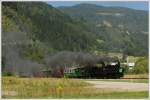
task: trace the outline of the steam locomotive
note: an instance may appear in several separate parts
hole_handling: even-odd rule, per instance
[[[98,64],[93,65],[89,65],[82,67],[77,67],[69,68],[65,69],[64,73],[65,77],[74,78],[108,78],[106,79],[111,78],[119,78],[123,77],[124,73],[124,69],[120,66],[120,62],[118,60],[117,62],[107,63],[107,64],[103,62],[102,62]]]

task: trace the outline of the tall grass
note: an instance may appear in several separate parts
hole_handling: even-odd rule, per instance
[[[49,78],[24,78],[8,77],[3,77],[2,80],[2,90],[4,94],[3,97],[12,97],[17,98],[15,97],[24,98],[29,98],[50,97],[55,98],[59,97],[59,92],[58,88],[60,87],[62,88],[62,92],[67,92],[70,93],[70,91],[68,92],[68,90],[70,90],[72,91],[72,87],[74,88],[74,92],[76,87],[83,89],[82,88],[91,84],[86,83],[81,80],[74,79],[69,79],[61,78],[63,79]],[[14,91],[18,94],[13,96],[5,95],[6,93],[4,92],[10,92]]]
[[[148,91],[138,92],[119,91],[110,90],[106,89],[98,89],[91,87],[92,85],[88,83],[84,82],[84,80],[75,79],[57,78],[26,78],[8,77],[2,77],[2,98],[144,98],[148,97]]]

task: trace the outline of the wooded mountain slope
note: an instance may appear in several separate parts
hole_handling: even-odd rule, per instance
[[[73,18],[75,19],[84,21],[87,25],[92,33],[94,33],[98,34],[101,38],[100,37],[100,42],[97,48],[108,51],[121,52],[126,52],[127,54],[134,55],[147,55],[148,53],[148,11],[136,10],[127,8],[119,7],[108,7],[100,6],[93,4],[79,4],[71,7],[59,7],[60,10],[65,13],[69,15]]]

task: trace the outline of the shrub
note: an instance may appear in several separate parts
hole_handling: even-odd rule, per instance
[[[133,69],[133,73],[137,74],[141,74],[148,73],[148,58],[146,57],[142,58],[139,58],[141,59],[137,60],[135,67]]]

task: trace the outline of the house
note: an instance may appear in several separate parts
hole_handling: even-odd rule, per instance
[[[129,68],[130,67],[134,67],[135,65],[135,63],[133,61],[132,63],[128,63]]]

